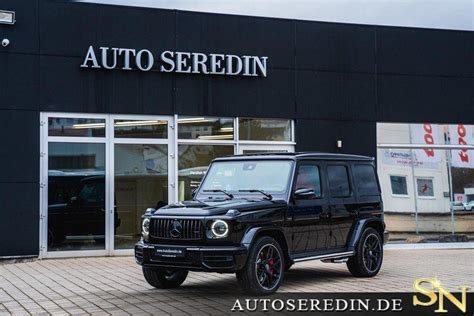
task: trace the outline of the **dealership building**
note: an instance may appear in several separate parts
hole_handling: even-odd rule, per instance
[[[226,155],[265,152],[321,151],[375,156],[384,199],[388,229],[394,232],[392,242],[418,242],[471,241],[474,229],[474,32],[462,31],[332,23],[192,12],[52,0],[21,1],[5,0],[0,2],[0,133],[2,141],[0,161],[5,168],[0,175],[0,258],[130,255],[134,244],[140,237],[141,216],[145,209],[190,198],[213,158]]]

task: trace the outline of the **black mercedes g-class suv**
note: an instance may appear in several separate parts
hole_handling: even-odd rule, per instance
[[[225,273],[235,273],[242,288],[252,294],[270,294],[276,291],[282,282],[284,274],[294,263],[310,260],[322,260],[326,262],[345,262],[352,275],[359,277],[371,277],[376,275],[381,268],[383,256],[383,245],[388,236],[383,219],[383,209],[380,189],[373,158],[363,156],[319,153],[274,153],[223,157],[213,161],[192,200],[169,205],[158,209],[148,209],[143,217],[142,238],[135,246],[135,257],[138,264],[142,265],[144,277],[150,285],[159,288],[169,288],[181,286],[190,271],[203,271]]]

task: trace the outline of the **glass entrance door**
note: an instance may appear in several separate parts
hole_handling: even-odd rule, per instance
[[[114,226],[114,249],[132,249],[141,236],[141,217],[147,208],[158,208],[168,204],[168,149],[166,144],[114,144],[115,167],[114,180],[114,201],[115,205],[114,209],[115,213]]]
[[[174,188],[174,172],[170,171],[174,166],[174,148],[168,138],[173,137],[172,123],[167,118],[159,117],[152,118],[148,117],[113,116],[114,141],[113,148],[114,170],[112,188],[113,193],[114,217],[111,224],[113,228],[113,253],[117,254],[129,252],[140,238],[141,234],[141,217],[147,208],[158,208],[166,205],[173,200]]]
[[[51,115],[41,114],[41,133],[42,137],[41,146],[41,217],[40,252],[41,256],[47,256],[56,257],[87,254],[92,255],[106,255],[108,247],[107,224],[109,216],[109,209],[107,188],[108,168],[108,160],[109,156],[106,141],[107,136],[106,129],[107,121],[105,115],[92,115],[84,116],[75,114],[63,115]]]
[[[40,257],[85,256],[123,254],[131,253],[141,234],[141,216],[148,207],[157,208],[174,201],[175,192],[174,188],[176,163],[174,154],[175,148],[174,142],[175,136],[171,117],[102,115],[89,114],[43,113],[41,117],[41,210]]]

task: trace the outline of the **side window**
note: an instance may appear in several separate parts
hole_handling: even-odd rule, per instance
[[[408,194],[407,181],[406,176],[392,176],[391,174],[390,179],[392,193],[393,195],[408,196]]]
[[[433,180],[434,179],[428,178],[416,178],[418,198],[419,197],[434,197]]]
[[[317,165],[309,164],[303,164],[298,167],[297,177],[296,182],[295,189],[300,189],[304,188],[306,189],[310,189],[314,191],[316,197],[321,197],[322,193],[320,175],[319,168]]]
[[[351,192],[350,190],[349,177],[348,170],[346,166],[342,165],[328,165],[327,169],[328,173],[329,186],[329,190],[332,197],[345,197],[350,196]]]
[[[366,195],[364,196],[373,195],[379,195],[379,190],[374,168],[372,165],[366,164],[355,164],[352,169],[356,187],[360,195]]]
[[[84,185],[79,194],[80,199],[85,203],[96,203],[105,201],[105,185],[100,183],[89,183]]]

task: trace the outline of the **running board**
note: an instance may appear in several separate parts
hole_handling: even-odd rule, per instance
[[[294,263],[307,261],[314,260],[333,259],[348,257],[354,255],[354,251],[346,251],[348,252],[344,252],[328,254],[312,256],[308,257],[298,258],[293,259]]]
[[[325,263],[345,263],[350,259],[347,257],[343,257],[345,258],[341,258],[325,259],[320,260]]]

